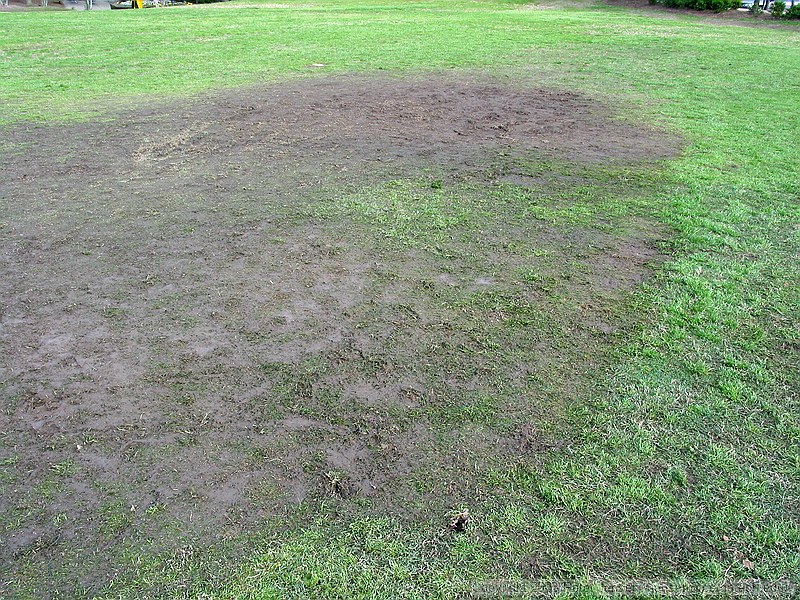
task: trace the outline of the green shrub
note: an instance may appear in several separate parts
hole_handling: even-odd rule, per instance
[[[717,12],[721,12],[741,6],[741,0],[661,0],[660,3],[667,7],[700,10],[712,10]]]
[[[773,17],[778,19],[783,18],[784,14],[786,11],[786,3],[780,0],[776,0],[773,4],[771,12]]]
[[[711,0],[710,5],[710,9],[716,12],[722,12],[736,8],[741,7],[741,0]]]
[[[792,20],[800,20],[800,3],[793,6],[786,11],[784,15],[784,18]]]

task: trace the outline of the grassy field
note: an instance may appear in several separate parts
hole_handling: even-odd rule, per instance
[[[684,140],[679,156],[647,165],[602,164],[536,157],[509,158],[516,172],[542,183],[539,197],[517,182],[498,184],[432,169],[403,176],[381,173],[354,186],[342,182],[290,209],[279,202],[215,207],[226,223],[260,223],[278,214],[283,225],[325,227],[342,246],[397,266],[410,255],[453,275],[477,272],[486,260],[484,232],[495,256],[497,291],[449,291],[399,266],[369,277],[382,291],[413,284],[437,319],[451,322],[460,350],[439,354],[401,336],[388,356],[434,391],[411,409],[349,406],[347,398],[326,399],[320,390],[338,368],[355,382],[383,368],[368,361],[346,369],[311,353],[295,365],[259,363],[272,383],[276,415],[299,414],[337,426],[359,419],[413,438],[422,422],[423,459],[406,449],[411,466],[378,500],[342,493],[337,473],[319,473],[327,484],[297,504],[273,489],[252,500],[274,508],[215,537],[187,527],[167,506],[130,511],[123,483],[102,492],[91,524],[79,528],[65,498],[77,494],[68,481],[90,468],[78,458],[51,459],[75,440],[64,433],[40,471],[24,465],[19,437],[7,423],[0,434],[0,541],[41,522],[79,532],[13,552],[0,592],[6,596],[286,598],[515,597],[669,597],[668,584],[690,593],[748,590],[748,596],[785,597],[800,584],[800,143],[800,28],[742,26],[737,22],[594,5],[505,2],[342,2],[236,3],[144,11],[0,13],[0,95],[3,105],[0,151],[9,156],[21,148],[10,133],[44,125],[107,122],[119,111],[187,109],[211,92],[235,99],[238,87],[354,73],[394,78],[436,75],[474,80],[489,72],[496,80],[576,93],[614,108],[621,123],[654,125]],[[21,207],[5,172],[0,187],[0,230],[9,266],[18,228],[68,238],[83,207],[103,206],[100,192],[62,190],[64,207],[32,196]],[[583,236],[613,248],[629,238],[643,240],[659,252],[626,289],[580,290],[569,281],[611,276],[561,243]],[[0,364],[0,401],[9,420],[20,410],[20,371]],[[369,333],[384,316],[365,304],[346,316]],[[135,207],[110,208],[103,224],[122,236]],[[575,306],[580,302],[601,306],[603,328],[589,327]],[[176,393],[200,396],[220,391],[163,380]],[[472,518],[463,534],[447,528],[455,513],[467,508]],[[2,294],[0,328],[11,327],[11,294]],[[125,333],[125,314],[109,309],[110,328]],[[147,232],[181,230],[166,215]],[[465,383],[452,394],[440,382],[456,373]],[[530,242],[531,222],[549,236]],[[537,304],[521,300],[520,289],[537,294]],[[191,208],[203,215],[211,209],[198,200]],[[302,469],[315,470],[314,458],[305,457]],[[278,224],[268,235],[289,237]],[[499,439],[512,450],[495,451]]]

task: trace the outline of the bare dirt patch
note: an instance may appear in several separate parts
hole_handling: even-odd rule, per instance
[[[44,560],[56,580],[101,586],[120,545],[152,543],[154,551],[192,540],[234,535],[262,517],[323,496],[350,509],[403,512],[437,510],[474,493],[475,482],[486,469],[547,448],[536,425],[556,419],[621,325],[615,307],[659,259],[657,229],[640,217],[611,217],[599,224],[567,219],[589,187],[616,186],[604,170],[612,165],[643,165],[675,154],[680,142],[657,131],[616,120],[609,109],[578,94],[444,78],[407,80],[344,76],[235,90],[93,123],[15,127],[3,131],[8,145],[1,196],[0,380],[2,384],[3,544],[6,567],[19,574]]]

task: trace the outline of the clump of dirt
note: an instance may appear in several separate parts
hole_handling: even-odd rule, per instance
[[[10,146],[0,190],[0,353],[2,457],[5,479],[0,501],[4,566],[12,572],[36,557],[64,575],[59,585],[104,585],[102,555],[112,562],[119,547],[155,540],[153,550],[237,532],[262,518],[323,495],[343,503],[368,497],[378,511],[462,499],[467,503],[482,469],[535,452],[529,423],[557,417],[616,330],[614,307],[659,258],[652,223],[629,221],[619,230],[578,226],[557,227],[534,212],[598,181],[487,171],[500,155],[588,164],[644,164],[675,154],[680,142],[658,131],[616,120],[609,109],[575,93],[435,77],[414,80],[343,77],[246,88],[86,124],[18,126],[3,131]],[[381,184],[399,179],[412,200],[472,211],[437,226],[435,244],[421,221],[412,244],[395,243],[382,234],[386,212],[364,212],[362,203],[343,201],[357,193],[381,196]],[[493,199],[512,188],[521,190],[514,201]]]

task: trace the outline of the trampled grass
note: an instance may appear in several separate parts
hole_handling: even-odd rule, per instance
[[[638,581],[641,598],[669,595],[646,586],[666,579],[693,591],[748,584],[800,586],[800,412],[799,402],[800,238],[800,29],[755,27],[593,5],[544,8],[538,4],[490,2],[328,2],[228,4],[165,10],[79,13],[0,13],[1,90],[5,122],[84,118],[150,103],[192,103],[192,94],[259,81],[356,71],[400,74],[442,71],[539,80],[542,86],[579,90],[620,108],[621,118],[656,123],[686,138],[683,154],[657,171],[592,168],[593,186],[564,204],[532,206],[512,218],[541,219],[563,228],[622,215],[647,214],[668,232],[668,259],[650,280],[627,296],[618,316],[625,326],[591,373],[591,384],[568,403],[566,416],[542,435],[549,445],[541,461],[501,465],[470,475],[476,493],[468,507],[474,521],[463,536],[446,529],[446,515],[428,513],[425,506],[398,507],[396,513],[381,518],[355,501],[302,505],[225,544],[152,550],[122,538],[114,548],[122,577],[110,578],[100,597],[155,595],[272,598],[295,597],[452,597],[458,594],[512,595],[560,589],[565,597],[610,597]],[[316,210],[313,219],[347,216],[389,247],[429,247],[484,221],[468,183],[458,186],[398,181],[352,193]],[[510,297],[443,298],[464,311],[491,306],[513,316],[507,330],[480,332],[500,363],[514,361],[496,347],[537,315]],[[6,583],[8,595],[34,597],[70,574],[54,563],[43,583],[40,564],[32,555]],[[468,406],[436,407],[445,416],[503,427],[491,398],[473,398]],[[124,531],[130,517],[121,502],[106,504],[103,517],[110,535]],[[49,503],[74,464],[54,463],[39,501]],[[558,285],[527,274],[532,283],[546,287],[558,303]],[[1,525],[10,532],[25,516],[9,512]],[[512,187],[496,192],[520,210]],[[557,373],[548,373],[540,383],[558,390]],[[620,191],[627,176],[638,192],[632,197]],[[7,449],[2,469],[13,469],[13,449]],[[2,479],[5,495],[14,483]]]

